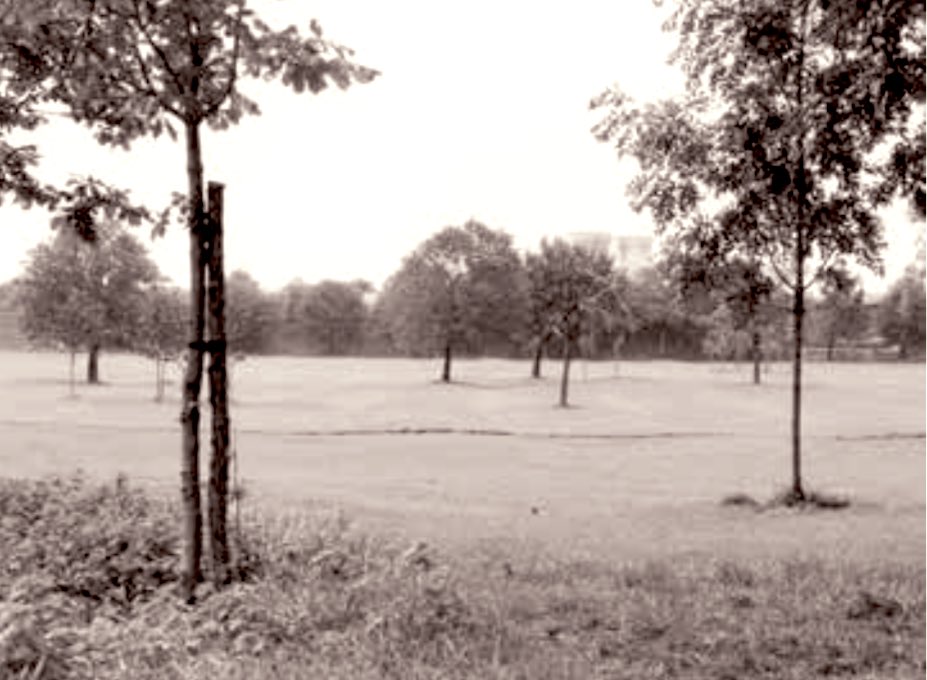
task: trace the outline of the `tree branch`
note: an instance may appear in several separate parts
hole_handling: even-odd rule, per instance
[[[166,54],[161,47],[157,45],[149,33],[144,21],[142,19],[139,0],[133,0],[134,18],[142,35],[148,44],[159,58],[166,72],[174,82],[178,90],[178,96],[184,96],[186,88],[179,74],[171,64]]]
[[[224,101],[230,96],[235,86],[237,79],[237,67],[239,56],[240,37],[243,26],[243,18],[245,5],[244,0],[239,0],[239,4],[238,15],[236,19],[236,28],[234,36],[232,55],[229,62],[228,72],[226,85],[216,100],[209,105],[205,112],[204,117],[208,118],[215,114],[219,109]]]

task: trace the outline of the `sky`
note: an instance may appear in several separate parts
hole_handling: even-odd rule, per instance
[[[248,4],[273,25],[306,28],[317,17],[327,38],[355,49],[355,60],[382,72],[373,83],[315,95],[297,94],[275,83],[243,82],[242,89],[258,100],[263,112],[226,131],[202,130],[206,179],[225,183],[226,270],[245,269],[269,290],[299,278],[305,281],[365,279],[378,286],[401,265],[402,258],[437,230],[474,219],[511,233],[518,248],[535,249],[542,238],[592,231],[624,235],[653,233],[650,218],[629,208],[624,188],[636,172],[633,160],[618,161],[613,150],[589,133],[598,116],[587,107],[591,98],[614,83],[640,101],[668,98],[682,91],[682,75],[665,63],[675,43],[660,27],[669,10],[648,0],[586,0],[542,2],[483,0],[456,3],[421,0],[257,0]],[[184,146],[167,138],[137,141],[129,152],[100,148],[86,129],[59,118],[20,141],[37,144],[43,159],[38,174],[51,182],[89,174],[130,190],[133,198],[155,208],[166,205],[172,192],[186,188]],[[32,247],[50,236],[48,213],[5,205],[0,211],[0,282],[18,275]],[[189,280],[186,231],[173,225],[166,236],[152,242],[144,226],[138,231],[163,272],[181,286]],[[915,231],[901,208],[886,215],[887,281],[899,275],[911,257]],[[881,290],[887,283],[868,276],[866,290]]]

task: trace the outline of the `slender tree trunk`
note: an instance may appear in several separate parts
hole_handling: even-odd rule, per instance
[[[834,347],[836,342],[836,338],[834,334],[828,334],[828,341],[826,351],[826,361],[829,362],[833,361]]]
[[[442,381],[446,383],[450,382],[451,378],[452,345],[452,344],[449,338],[445,343],[444,354],[444,360],[442,374]]]
[[[804,138],[806,137],[802,128],[797,136],[798,152],[797,175],[795,179],[797,194],[797,219],[795,237],[795,282],[793,312],[793,336],[794,344],[791,429],[792,433],[792,495],[795,501],[804,500],[801,467],[802,345],[805,284],[804,280],[805,246],[805,222],[806,208],[805,203],[808,192],[806,180]],[[799,48],[797,88],[797,106],[798,116],[804,116],[803,94],[804,42]],[[804,41],[808,8],[808,4],[804,3],[802,10],[800,37]]]
[[[753,375],[753,383],[759,385],[761,382],[762,347],[761,336],[755,310],[751,310],[751,316],[750,321],[751,325],[752,347]]]
[[[75,388],[75,372],[76,352],[72,349],[70,353],[69,378],[69,393],[72,398],[76,395]]]
[[[201,562],[202,548],[202,522],[199,465],[199,423],[200,419],[199,400],[203,374],[204,299],[203,172],[198,124],[188,122],[185,129],[186,135],[190,212],[189,216],[191,281],[190,292],[191,310],[187,361],[182,390],[182,409],[181,413],[182,433],[181,487],[184,520],[184,547],[182,569],[181,592],[185,600],[192,603],[196,584],[202,580]]]
[[[227,585],[231,576],[227,526],[228,480],[229,474],[229,419],[224,302],[223,224],[222,218],[223,202],[223,185],[211,181],[208,186],[208,219],[210,240],[208,268],[209,330],[210,364],[209,368],[210,402],[212,410],[212,452],[210,463],[208,510],[213,576],[217,586]]]
[[[560,390],[560,398],[559,405],[562,407],[568,407],[568,401],[569,374],[573,349],[573,343],[571,339],[566,338],[564,344],[563,363]]]
[[[156,372],[155,373],[155,387],[156,387],[154,400],[159,403],[162,401],[163,395],[163,385],[161,377],[161,360],[160,356],[156,354],[154,360]]]
[[[659,337],[659,357],[664,358],[666,354],[666,328],[661,326]]]
[[[97,384],[100,382],[99,377],[99,358],[100,346],[97,344],[93,344],[90,348],[88,355],[87,372],[87,380],[88,384]]]
[[[532,367],[532,377],[536,379],[541,378],[541,366],[544,350],[549,337],[550,336],[545,335],[540,337],[538,341]]]
[[[801,412],[802,390],[802,341],[804,306],[803,258],[798,247],[796,253],[796,287],[794,293],[793,318],[794,322],[793,335],[794,345],[793,368],[792,411],[792,463],[793,471],[792,492],[794,497],[798,500],[804,499],[801,470]],[[800,245],[803,239],[799,239]]]

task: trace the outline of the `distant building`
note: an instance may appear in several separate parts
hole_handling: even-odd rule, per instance
[[[612,256],[617,267],[629,273],[633,273],[653,264],[653,255],[654,237],[650,235],[614,235],[607,232],[575,232],[566,237],[571,243],[586,247],[597,252],[606,252]]]

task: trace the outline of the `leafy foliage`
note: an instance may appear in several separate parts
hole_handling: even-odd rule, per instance
[[[580,339],[596,330],[604,334],[611,335],[630,326],[631,315],[625,299],[627,284],[615,270],[612,260],[607,253],[568,243],[558,238],[552,241],[542,240],[538,254],[529,253],[525,259],[531,285],[530,289],[532,328],[538,335],[550,332],[564,343],[576,344]]]
[[[925,309],[925,282],[923,274],[918,272],[916,268],[909,268],[905,273],[889,290],[880,303],[878,315],[879,331],[886,340],[898,345],[899,357],[923,356],[925,340],[925,317],[927,313]]]
[[[526,286],[520,260],[507,233],[492,230],[476,221],[469,221],[462,227],[447,227],[426,241],[404,260],[400,270],[387,282],[381,295],[381,312],[389,326],[394,341],[401,351],[414,354],[431,353],[449,345],[471,352],[478,352],[487,347],[517,344],[522,325]]]
[[[368,314],[365,296],[372,292],[372,287],[368,282],[361,280],[346,282],[326,280],[311,285],[296,281],[285,288],[284,322],[301,337],[303,346],[311,347],[321,354],[329,355],[357,353],[363,346]]]
[[[23,312],[24,329],[31,340],[62,345],[72,352],[91,347],[126,348],[136,345],[143,337],[146,287],[158,279],[157,269],[138,240],[116,224],[108,224],[97,232],[95,240],[89,244],[70,231],[59,232],[51,242],[36,247],[18,286]]]

